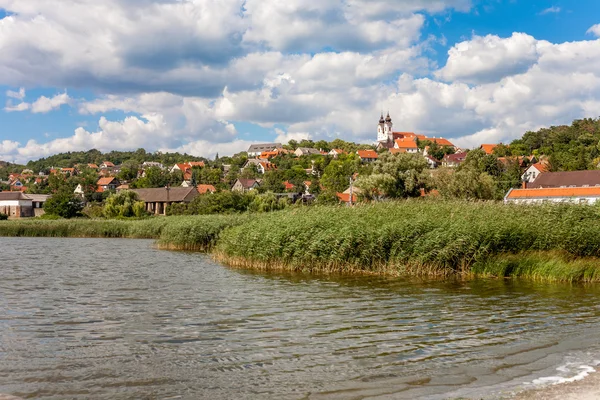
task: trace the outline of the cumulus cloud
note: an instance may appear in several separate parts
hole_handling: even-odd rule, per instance
[[[595,35],[596,37],[600,37],[600,24],[596,24],[589,28],[586,33]]]
[[[18,92],[13,91],[9,90],[6,92],[6,96],[10,98],[18,99],[19,100],[23,100],[25,96],[25,90],[24,88],[20,88]]]
[[[509,38],[502,38],[496,35],[474,36],[471,40],[462,42],[457,44],[449,50],[446,66],[436,72],[437,77],[450,81],[458,80],[469,83],[481,83],[498,81],[504,77],[524,72],[534,64],[539,59],[538,48],[538,41],[531,36],[521,33],[515,33]]]
[[[72,100],[66,92],[61,94],[55,95],[54,97],[50,98],[43,96],[39,97],[36,101],[31,104],[31,113],[46,113],[59,108],[63,105],[72,103]]]
[[[8,101],[4,110],[8,112],[17,112],[26,111],[30,109],[30,104],[25,102],[22,102],[15,105],[10,101]]]

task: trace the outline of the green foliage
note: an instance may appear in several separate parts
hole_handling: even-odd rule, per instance
[[[82,208],[83,210],[84,205],[81,199],[68,190],[63,189],[54,194],[45,202],[43,207],[45,212],[50,215],[55,215],[64,218],[72,218],[80,215]]]
[[[438,275],[482,273],[482,269],[472,271],[472,267],[492,258],[531,252],[559,252],[567,263],[581,257],[595,257],[595,280],[600,279],[600,269],[597,259],[600,255],[600,227],[596,222],[599,215],[597,207],[570,205],[524,206],[511,206],[490,202],[474,202],[406,200],[353,207],[318,207],[280,212],[276,218],[258,215],[244,223],[223,232],[217,250],[220,258],[232,265],[249,266],[258,268],[332,272],[381,272],[393,274]],[[592,276],[588,270],[585,276]]]
[[[104,216],[108,218],[125,217],[135,217],[139,218],[148,215],[145,209],[145,204],[138,200],[137,192],[129,191],[122,191],[118,193],[110,195],[107,199],[104,206],[103,211]]]
[[[375,199],[380,197],[395,198],[417,197],[420,196],[420,189],[428,187],[429,183],[428,164],[422,155],[418,154],[399,153],[397,154],[385,153],[380,155],[379,159],[375,162],[372,175],[360,176],[356,184],[361,190],[361,196],[370,199]]]
[[[0,213],[0,221],[5,220],[9,219],[8,218],[8,215],[3,213]]]
[[[247,209],[252,212],[271,212],[280,210],[285,209],[288,205],[287,199],[283,198],[279,199],[274,193],[267,193],[263,194],[258,194],[254,196]]]

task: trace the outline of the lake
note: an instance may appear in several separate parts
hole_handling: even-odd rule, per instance
[[[600,286],[571,285],[497,280],[455,281],[425,281],[376,277],[324,277],[257,273],[228,269],[202,254],[156,250],[150,240],[106,239],[0,238],[0,392],[25,398],[68,399],[389,399],[504,398],[517,390],[582,377],[600,361]]]

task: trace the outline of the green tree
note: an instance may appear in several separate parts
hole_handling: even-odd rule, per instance
[[[124,217],[142,217],[146,215],[145,204],[139,200],[136,192],[126,190],[110,195],[106,200],[103,212],[105,217],[109,218]]]
[[[44,204],[43,209],[47,214],[59,216],[63,218],[72,218],[81,215],[81,211],[84,206],[82,200],[66,188],[62,188],[62,189],[53,194]]]

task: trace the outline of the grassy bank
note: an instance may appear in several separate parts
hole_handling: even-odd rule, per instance
[[[162,249],[211,251],[217,259],[231,266],[272,271],[296,271],[326,273],[355,273],[443,277],[453,275],[466,276],[523,277],[546,280],[600,282],[600,209],[588,206],[560,205],[530,206],[508,206],[497,203],[476,203],[415,200],[349,207],[318,207],[300,208],[271,213],[154,218],[134,221],[116,220],[34,220],[4,221],[0,223],[0,236],[101,237],[154,238]]]
[[[396,203],[383,203],[352,208],[315,208],[262,215],[223,232],[215,252],[217,259],[234,267],[247,267],[269,270],[348,273],[381,273],[395,275],[438,276],[461,275],[514,276],[573,281],[600,281],[600,227],[598,210],[593,207],[559,205],[537,206],[509,206],[495,203],[440,202],[407,201]]]
[[[3,221],[0,225],[0,236],[23,237],[78,237],[101,238],[138,238],[157,239],[158,247],[174,250],[184,250],[209,251],[215,244],[221,231],[226,228],[243,222],[246,217],[238,215],[215,215],[213,216],[197,216],[158,218],[153,218],[138,220],[109,220],[97,219],[45,220],[36,219]]]

